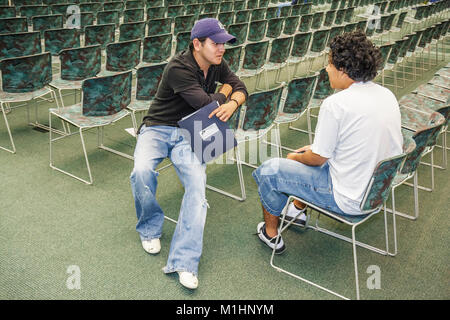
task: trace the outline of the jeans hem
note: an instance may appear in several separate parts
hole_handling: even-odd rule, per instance
[[[188,272],[192,273],[196,276],[198,276],[198,273],[189,269],[185,268],[179,268],[175,267],[169,268],[166,266],[162,268],[163,272],[167,274],[177,272]]]

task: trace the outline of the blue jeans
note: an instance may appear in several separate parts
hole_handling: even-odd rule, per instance
[[[191,150],[190,144],[181,134],[179,128],[166,126],[143,126],[139,135],[134,155],[134,168],[130,178],[138,221],[136,227],[142,241],[161,237],[164,219],[164,214],[156,199],[157,179],[159,173],[154,170],[164,158],[169,157],[185,190],[176,228],[174,232],[170,248],[167,264],[164,269],[165,274],[177,271],[187,271],[198,275],[198,265],[202,251],[203,233],[207,210],[207,204],[205,195],[206,181],[206,165],[199,162]]]
[[[339,214],[346,215],[337,205],[334,199],[332,181],[330,176],[328,162],[321,166],[309,166],[293,160],[280,158],[274,158],[264,162],[260,167],[253,172],[253,176],[258,186],[258,191],[263,207],[272,215],[279,216],[285,206],[289,195],[293,195],[312,203],[320,207]]]

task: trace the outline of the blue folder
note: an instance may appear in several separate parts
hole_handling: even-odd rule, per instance
[[[177,122],[182,131],[183,136],[190,142],[192,150],[201,163],[206,163],[220,156],[237,145],[234,135],[234,131],[229,126],[227,122],[224,122],[215,116],[210,119],[208,118],[209,114],[219,106],[218,101],[214,101]]]

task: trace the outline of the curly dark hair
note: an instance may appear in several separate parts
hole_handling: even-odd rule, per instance
[[[338,69],[346,73],[352,80],[365,82],[374,79],[377,74],[377,70],[381,69],[382,61],[382,57],[380,49],[371,42],[366,36],[364,32],[358,30],[356,31],[342,34],[337,36],[332,39],[330,44],[331,52],[330,62]]]

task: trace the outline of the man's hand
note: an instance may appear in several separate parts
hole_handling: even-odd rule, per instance
[[[230,101],[226,103],[221,105],[212,112],[210,113],[209,118],[212,118],[214,115],[218,117],[221,121],[226,122],[232,115],[237,108],[238,107],[236,102],[234,101]]]
[[[323,157],[318,154],[313,153],[311,150],[311,146],[309,145],[298,149],[294,152],[290,153],[287,155],[287,159],[289,159],[300,162],[307,165],[312,166],[320,166],[324,164],[328,159]]]

